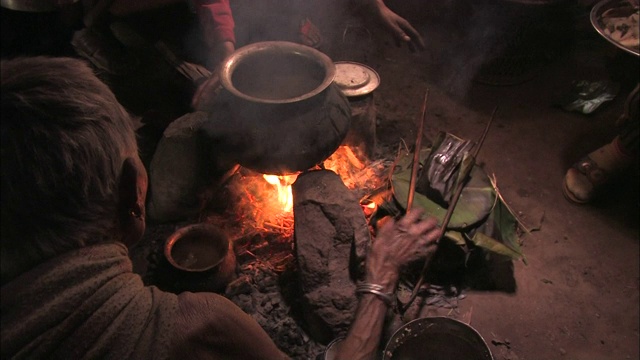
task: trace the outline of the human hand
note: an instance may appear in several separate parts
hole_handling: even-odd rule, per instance
[[[216,95],[221,85],[218,71],[214,71],[211,75],[199,84],[192,98],[191,105],[194,111],[205,111],[211,107],[214,101]]]
[[[405,43],[408,45],[411,51],[424,50],[426,46],[423,39],[420,34],[408,21],[397,14],[387,7],[382,0],[375,0],[375,5],[373,9],[374,13],[378,20],[392,35],[395,39],[398,45]]]
[[[194,110],[198,111],[208,109],[211,105],[220,86],[219,71],[225,59],[235,51],[235,46],[233,42],[225,41],[215,45],[212,51],[212,55],[209,60],[208,67],[214,69],[209,77],[200,83],[197,88],[192,99],[191,105]]]
[[[400,268],[414,261],[431,256],[437,248],[437,243],[443,233],[437,225],[437,220],[432,217],[421,219],[424,211],[418,208],[412,210],[399,220],[389,219],[380,228],[367,258],[366,265],[367,282],[384,286],[389,292],[393,291],[399,277]]]

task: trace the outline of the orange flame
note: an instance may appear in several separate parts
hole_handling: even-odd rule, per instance
[[[293,238],[293,204],[292,185],[297,179],[298,174],[282,176],[256,173],[242,168],[226,186],[233,198],[233,211],[235,222],[241,229],[233,237],[239,238],[247,234],[258,233],[262,234],[273,233],[279,234],[283,241],[288,241]],[[341,146],[327,159],[323,163],[321,167],[334,172],[339,175],[346,187],[354,192],[356,198],[360,198],[365,194],[380,186],[386,180],[387,167],[386,160],[370,161],[356,148]],[[363,209],[366,214],[375,211],[375,204],[368,204]]]
[[[287,213],[292,212],[293,208],[293,198],[291,185],[294,183],[297,178],[297,175],[287,175],[283,176],[273,175],[269,175],[265,174],[263,176],[266,181],[270,184],[275,186],[277,190],[277,197],[278,201],[281,206],[283,212]]]

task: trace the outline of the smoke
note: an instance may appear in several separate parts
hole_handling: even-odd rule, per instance
[[[518,29],[523,23],[524,9],[504,1],[485,1],[463,2],[450,0],[439,4],[438,9],[431,9],[428,18],[424,19],[421,29],[428,47],[426,54],[428,59],[426,71],[432,80],[441,86],[443,90],[458,98],[464,98],[472,84],[484,65],[501,56],[518,36]]]

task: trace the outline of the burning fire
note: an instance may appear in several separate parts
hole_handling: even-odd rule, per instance
[[[277,190],[277,198],[283,212],[286,213],[292,212],[293,208],[293,198],[291,185],[294,183],[297,178],[297,175],[287,175],[283,176],[273,175],[269,175],[265,174],[263,176],[266,181],[270,184],[274,185]]]
[[[258,174],[246,169],[241,169],[229,186],[230,191],[235,194],[234,204],[237,222],[243,225],[242,233],[246,234],[267,232],[279,234],[283,239],[291,239],[293,235],[293,198],[291,185],[296,181],[298,174],[282,176],[266,174]],[[322,165],[325,169],[333,171],[340,176],[345,186],[356,193],[356,197],[360,198],[368,192],[380,186],[385,179],[385,175],[387,171],[383,160],[371,162],[363,155],[359,153],[359,149],[341,145]],[[362,208],[365,212],[374,210]],[[368,204],[368,207],[375,206],[375,204]]]
[[[345,146],[341,146],[334,154],[324,161],[324,168],[333,171],[339,175],[346,186],[352,190],[357,187],[362,187],[368,181],[370,182],[378,177],[373,174],[373,169],[367,170],[366,160],[361,160],[362,155],[358,156],[351,147]],[[294,183],[298,175],[287,175],[283,176],[263,174],[263,178],[277,189],[277,200],[281,210],[284,213],[289,213],[293,211],[293,198],[291,185]]]

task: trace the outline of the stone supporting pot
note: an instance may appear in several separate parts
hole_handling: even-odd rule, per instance
[[[342,182],[338,175],[328,170],[318,170],[302,173],[292,186],[294,201],[296,255],[298,266],[299,285],[301,289],[303,312],[309,335],[316,340],[325,343],[346,334],[357,305],[357,299],[355,295],[355,282],[363,276],[366,253],[371,241],[369,229],[363,212],[356,198]]]

